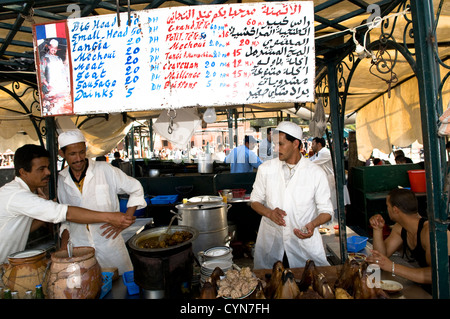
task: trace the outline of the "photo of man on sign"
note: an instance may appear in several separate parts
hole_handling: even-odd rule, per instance
[[[66,34],[65,23],[56,23],[37,26],[35,28],[36,39],[38,44],[38,55],[39,79],[41,99],[41,112],[43,116],[49,115],[72,114],[73,110],[70,85],[70,74]]]

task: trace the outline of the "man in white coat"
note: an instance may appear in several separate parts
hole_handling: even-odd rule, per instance
[[[331,198],[334,210],[337,211],[337,206],[336,189],[335,182],[333,165],[331,155],[331,153],[329,149],[325,147],[325,139],[322,137],[316,137],[312,140],[311,147],[315,154],[309,159],[313,162],[320,166],[325,172],[330,186]]]
[[[337,218],[338,217],[337,212],[338,212],[336,186],[334,172],[333,164],[330,150],[326,147],[326,143],[324,137],[315,137],[312,141],[311,147],[315,154],[309,159],[313,162],[318,165],[323,169],[327,176],[328,181],[330,188],[331,198],[333,206],[334,212],[334,217]],[[347,187],[345,184],[343,188],[344,200],[344,204],[345,206],[350,204],[350,198]]]
[[[254,269],[271,269],[276,261],[282,260],[287,267],[304,267],[307,260],[311,259],[319,266],[329,265],[318,229],[320,225],[327,223],[333,215],[333,207],[331,202],[329,185],[324,171],[318,166],[302,156],[300,152],[301,148],[302,131],[299,126],[291,122],[281,122],[276,129],[278,136],[278,157],[263,163],[258,169],[251,195],[251,207],[262,216],[255,246]]]
[[[0,264],[7,262],[10,254],[24,250],[28,241],[29,234],[40,227],[46,222],[57,223],[65,221],[77,223],[107,223],[119,228],[125,228],[134,223],[135,217],[128,217],[118,212],[100,212],[58,203],[52,200],[46,199],[42,189],[47,187],[51,175],[50,166],[50,154],[44,147],[32,144],[27,144],[17,149],[14,157],[15,179],[0,188]]]
[[[133,217],[135,210],[146,207],[143,188],[139,181],[127,175],[119,169],[106,162],[97,162],[86,158],[86,146],[85,139],[80,130],[71,130],[60,134],[58,138],[60,149],[59,153],[66,161],[68,166],[59,173],[58,182],[58,199],[62,203],[103,211],[120,211],[118,194],[130,194],[125,215]],[[117,267],[120,275],[133,269],[132,265],[123,237],[119,235],[121,230],[111,227],[106,231],[97,224],[84,224],[64,223],[60,228],[62,247],[66,245],[69,239],[74,246],[90,246],[96,248],[96,257],[101,267]]]

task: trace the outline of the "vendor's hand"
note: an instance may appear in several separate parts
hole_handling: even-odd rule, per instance
[[[100,229],[105,229],[105,230],[101,235],[101,236],[105,236],[108,240],[112,235],[112,239],[114,239],[120,234],[123,229],[123,228],[114,227],[114,226],[109,224],[105,224],[101,226]]]
[[[303,229],[300,229],[294,228],[293,232],[298,238],[303,239],[309,238],[313,235],[314,231],[314,227],[315,228],[312,222],[306,224]]]
[[[109,224],[120,229],[124,229],[132,225],[135,221],[136,217],[134,216],[129,216],[120,212],[116,212],[118,213],[112,213],[109,222]]]
[[[385,222],[383,218],[380,214],[375,214],[377,215],[373,215],[369,220],[369,222],[371,226],[374,230],[381,230],[384,228]]]
[[[389,271],[391,271],[392,263],[392,261],[387,257],[376,250],[372,250],[372,255],[369,255],[365,260],[369,263],[378,264],[382,270]]]
[[[278,207],[270,211],[269,215],[267,217],[271,220],[278,225],[282,226],[286,226],[285,219],[284,221],[284,216],[286,216],[286,212],[285,211],[280,209]]]

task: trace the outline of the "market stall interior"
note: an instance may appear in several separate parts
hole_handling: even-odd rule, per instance
[[[227,204],[206,208],[196,206],[196,214],[211,210],[220,215],[226,214],[226,222],[212,229],[201,230],[197,238],[204,238],[211,230],[218,239],[211,247],[231,247],[237,263],[245,254],[250,257],[260,218],[247,204],[256,173],[230,174],[228,164],[207,162],[199,156],[167,161],[155,156],[154,150],[159,142],[167,147],[176,145],[172,139],[156,137],[179,126],[189,132],[183,145],[194,146],[207,150],[221,143],[231,149],[250,133],[260,139],[264,138],[263,127],[275,127],[280,120],[287,119],[303,126],[307,137],[325,136],[332,152],[337,193],[339,237],[332,237],[334,244],[328,245],[329,259],[340,265],[348,260],[347,239],[352,232],[371,238],[367,219],[376,212],[387,217],[385,199],[390,187],[413,187],[408,171],[425,170],[425,189],[417,192],[422,214],[430,220],[430,239],[432,247],[433,289],[431,295],[435,298],[450,298],[448,257],[445,249],[434,249],[447,246],[446,235],[449,216],[447,201],[449,197],[444,188],[447,165],[445,148],[447,119],[442,116],[450,100],[449,72],[450,34],[449,26],[450,4],[441,0],[312,1],[314,6],[315,97],[313,102],[241,103],[171,109],[125,109],[120,112],[69,114],[62,116],[48,116],[41,101],[33,34],[35,25],[81,18],[114,15],[123,26],[142,10],[202,5],[210,5],[199,1],[73,1],[69,6],[63,1],[42,2],[9,0],[0,3],[0,93],[1,109],[0,152],[13,151],[25,143],[38,143],[50,150],[53,157],[53,179],[48,190],[52,199],[56,193],[56,173],[64,163],[58,162],[56,137],[61,128],[76,127],[82,130],[89,144],[88,157],[103,156],[119,145],[128,159],[119,166],[122,170],[139,179],[144,188],[149,204],[138,216],[138,222],[131,237],[142,228],[167,226],[172,216],[182,210],[189,211],[182,200],[208,196],[221,196],[221,190],[241,190],[241,196],[232,196]],[[413,164],[374,166],[363,166],[375,149],[390,155],[394,149],[409,147],[415,143],[422,145],[423,151]],[[49,242],[54,250],[56,229],[49,227],[30,236],[29,249]],[[13,179],[13,169],[1,167],[0,185]],[[348,135],[349,149],[345,156],[342,142],[347,124],[352,124],[353,131]],[[198,257],[194,243],[187,243],[184,258]],[[350,193],[351,204],[345,207],[343,190],[347,186]],[[160,288],[148,289],[150,297],[160,296]],[[126,292],[126,286],[115,280],[113,286]],[[217,1],[209,4],[232,4],[236,1]],[[174,225],[182,227],[186,220],[176,219]],[[323,111],[325,117],[316,120],[319,111]],[[241,266],[246,266],[250,259],[243,258]],[[302,274],[293,272],[300,281]],[[202,279],[201,273],[191,280]],[[243,3],[257,3],[253,1],[237,1]],[[180,278],[182,283],[192,279]]]

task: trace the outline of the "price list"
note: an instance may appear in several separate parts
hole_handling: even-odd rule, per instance
[[[75,113],[109,112],[202,106],[212,106],[252,103],[291,102],[314,101],[314,39],[313,6],[311,1],[278,2],[178,7],[133,12],[129,26],[126,14],[121,14],[121,23],[119,28],[116,15],[110,15],[68,20]]]

